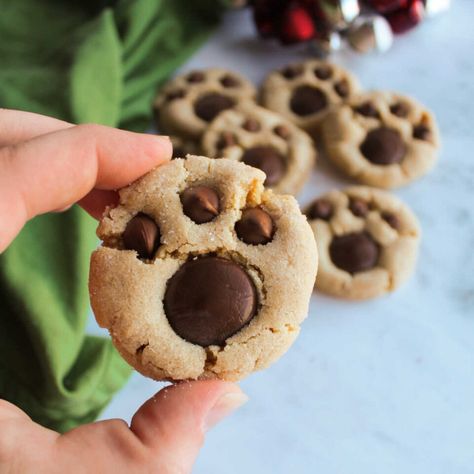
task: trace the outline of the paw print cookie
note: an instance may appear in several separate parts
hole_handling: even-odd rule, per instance
[[[256,93],[254,86],[246,79],[237,73],[221,69],[214,68],[200,71],[193,71],[177,77],[173,79],[163,87],[155,100],[154,106],[158,129],[164,133],[172,134],[193,139],[199,139],[206,127],[220,112],[232,108],[245,101],[253,101]]]
[[[315,288],[325,293],[348,299],[364,299],[373,298],[394,290],[408,278],[414,269],[420,237],[420,229],[416,218],[410,209],[397,198],[388,192],[364,186],[354,186],[342,191],[334,190],[317,199],[308,206],[305,211],[315,236],[318,247],[320,262]]]
[[[342,171],[364,184],[385,188],[395,188],[406,184],[429,172],[436,162],[440,143],[438,129],[433,114],[412,98],[387,92],[371,92],[359,96],[329,114],[324,123],[322,132],[325,149],[328,156]]]
[[[316,158],[316,152],[312,139],[304,132],[284,118],[267,110],[252,104],[246,104],[235,109],[223,112],[211,124],[204,134],[202,142],[203,153],[214,158],[219,158],[223,157],[243,162],[260,169],[266,173],[265,186],[281,193],[297,194],[309,177]]]
[[[92,254],[89,286],[92,306],[99,325],[108,329],[115,345],[126,360],[141,373],[158,380],[174,380],[215,378],[238,380],[253,371],[266,367],[282,355],[297,337],[300,324],[306,316],[317,267],[317,249],[311,229],[293,197],[277,195],[263,187],[264,174],[259,170],[231,160],[218,160],[188,155],[187,160],[177,159],[156,169],[120,192],[120,205],[109,211],[99,224],[98,233],[104,244]]]
[[[330,110],[351,98],[359,89],[358,83],[353,75],[341,67],[325,61],[311,60],[302,63],[292,64],[270,74],[264,82],[261,92],[261,99],[264,106],[284,116],[301,128],[313,135],[319,131],[320,124]]]

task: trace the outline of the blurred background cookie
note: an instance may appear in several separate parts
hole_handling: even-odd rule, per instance
[[[161,133],[173,134],[193,139],[198,139],[206,127],[220,112],[234,107],[245,100],[253,101],[256,93],[255,88],[247,79],[237,73],[217,68],[213,68],[200,71],[196,70],[176,77],[170,81],[161,89],[154,102],[154,110],[158,128]]]
[[[332,107],[343,103],[352,97],[359,89],[358,81],[350,72],[338,65],[324,61],[316,60],[310,60],[305,62],[291,64],[269,74],[262,85],[261,92],[261,101],[263,106],[281,114],[303,129],[313,135],[317,133],[321,122]]]
[[[281,116],[253,104],[245,104],[221,114],[214,120],[203,135],[202,148],[205,155],[215,158],[223,157],[240,161],[260,169],[266,173],[265,186],[281,193],[297,194],[309,177],[315,162],[316,154],[315,146],[309,135]]]
[[[342,171],[362,183],[383,188],[392,188],[404,185],[422,176],[430,171],[436,162],[440,145],[439,133],[433,114],[417,101],[409,97],[397,93],[375,91],[362,94],[352,99],[346,104],[329,113],[323,124],[322,135],[326,154]]]
[[[394,290],[410,276],[415,266],[420,236],[419,224],[413,212],[395,196],[387,192],[364,186],[354,186],[341,191],[335,190],[325,194],[310,204],[305,211],[317,242],[320,259],[316,288],[322,292],[347,299],[362,299],[373,298]]]

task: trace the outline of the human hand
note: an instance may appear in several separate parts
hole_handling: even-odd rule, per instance
[[[246,397],[235,384],[219,381],[183,382],[164,389],[142,405],[133,418],[129,427],[124,420],[110,420],[84,425],[62,435],[37,425],[21,410],[8,402],[0,400],[0,472],[17,473],[123,473],[181,473],[190,472],[207,430],[222,418],[246,401]],[[130,183],[154,167],[170,159],[172,148],[168,138],[133,133],[95,125],[74,125],[54,119],[30,113],[0,109],[0,252],[4,250],[19,232],[27,220],[43,213],[65,209],[77,202],[94,217],[100,217],[106,205],[113,205],[118,197],[115,190]]]

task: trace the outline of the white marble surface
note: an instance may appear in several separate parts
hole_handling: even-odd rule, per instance
[[[397,192],[418,213],[423,229],[423,238],[417,271],[411,280],[393,295],[370,302],[349,303],[316,295],[312,297],[309,317],[305,323],[300,337],[286,356],[268,370],[251,376],[240,385],[251,396],[248,404],[210,433],[193,472],[200,474],[225,473],[277,474],[281,473],[362,474],[474,474],[474,80],[474,0],[457,0],[448,14],[426,22],[417,30],[397,39],[392,50],[383,56],[338,55],[334,59],[354,71],[366,87],[395,89],[415,96],[435,111],[442,131],[443,149],[440,163],[432,174]],[[218,66],[239,70],[257,82],[271,69],[301,56],[300,48],[286,49],[257,41],[247,12],[230,13],[221,29],[183,69]],[[136,408],[161,386],[136,374],[127,386],[113,401],[102,416],[129,419]],[[343,186],[348,182],[321,163],[301,196],[302,203],[334,186]]]

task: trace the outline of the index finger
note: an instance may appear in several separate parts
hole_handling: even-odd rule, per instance
[[[94,188],[105,190],[114,190],[129,184],[154,167],[170,159],[172,152],[171,142],[165,137],[134,133],[96,125],[80,125],[37,137],[21,144],[0,149],[0,251],[4,250],[28,219],[40,214],[72,205],[88,194]]]

